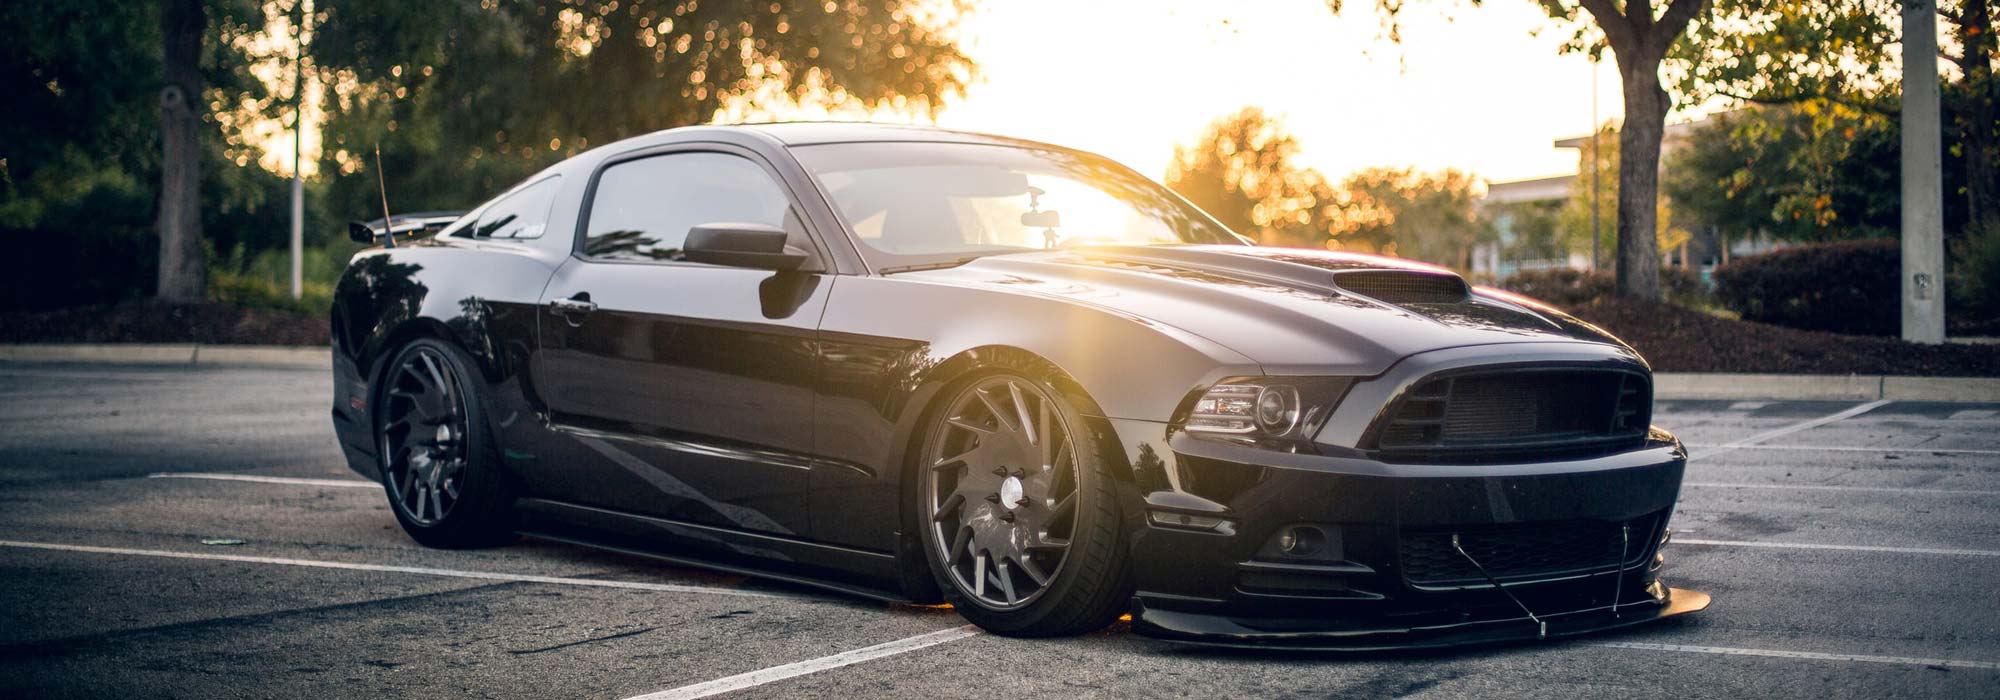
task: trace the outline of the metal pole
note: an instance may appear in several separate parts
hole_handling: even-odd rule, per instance
[[[302,297],[303,214],[303,194],[301,166],[303,113],[303,32],[302,27],[305,17],[305,9],[301,0],[298,16],[293,28],[295,35],[294,131],[293,176],[291,186],[290,232],[290,268],[291,276],[290,293],[294,300]]]
[[[1936,0],[1904,0],[1903,9],[1901,140],[1902,217],[1901,222],[1901,319],[1902,337],[1909,341],[1934,344],[1944,342],[1944,302],[1940,100],[1937,63]]]
[[[1591,138],[1590,159],[1591,260],[1589,269],[1593,272],[1598,268],[1600,228],[1599,201],[1599,135],[1600,131],[1598,119],[1599,69],[1599,58],[1593,54],[1592,61]]]

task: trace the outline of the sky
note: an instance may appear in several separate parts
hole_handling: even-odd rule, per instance
[[[1207,123],[1251,104],[1282,118],[1303,145],[1302,162],[1335,178],[1363,167],[1458,168],[1495,182],[1576,173],[1576,152],[1552,147],[1552,140],[1591,132],[1593,67],[1585,55],[1558,55],[1564,34],[1532,0],[1488,0],[1477,8],[1464,2],[1408,3],[1399,46],[1386,40],[1371,0],[1348,0],[1345,14],[1335,17],[1320,0],[1146,1],[987,0],[964,24],[961,42],[983,74],[963,99],[951,99],[937,120],[943,126],[1020,136],[1103,153],[1155,178],[1164,174],[1175,144],[1193,141]],[[1621,115],[1618,74],[1608,57],[1597,73],[1599,121]]]
[[[948,99],[936,122],[941,126],[1030,138],[1105,154],[1157,179],[1164,175],[1175,145],[1193,142],[1209,122],[1251,105],[1280,118],[1302,145],[1301,162],[1335,179],[1365,167],[1457,168],[1496,182],[1576,173],[1576,152],[1552,147],[1553,140],[1591,132],[1594,79],[1599,123],[1621,116],[1618,75],[1609,58],[1596,71],[1587,57],[1557,51],[1566,30],[1549,19],[1534,0],[1501,0],[1407,3],[1400,45],[1387,40],[1372,0],[1348,0],[1345,14],[1336,16],[1319,0],[982,0],[960,26],[961,46],[980,68],[965,96]],[[292,137],[283,124],[264,124],[262,166],[289,175]],[[268,82],[289,82],[275,64],[259,67]],[[316,129],[307,130],[308,175],[317,143]],[[281,37],[288,31],[281,16],[272,17]]]

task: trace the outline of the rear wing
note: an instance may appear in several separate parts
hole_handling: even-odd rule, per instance
[[[351,222],[348,230],[350,238],[357,242],[372,245],[385,236],[393,236],[398,240],[407,240],[434,234],[458,220],[465,213],[458,211],[431,211],[395,215],[387,220],[387,227],[383,219]]]

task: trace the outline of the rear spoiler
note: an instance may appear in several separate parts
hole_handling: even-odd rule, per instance
[[[464,212],[456,211],[431,211],[396,215],[390,218],[385,228],[384,219],[350,222],[348,230],[350,239],[360,243],[373,244],[381,237],[392,234],[406,240],[422,235],[432,234],[448,226],[463,216]]]

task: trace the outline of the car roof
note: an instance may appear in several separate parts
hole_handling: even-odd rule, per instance
[[[1022,146],[1063,150],[1074,150],[1065,147],[1021,138],[919,125],[867,122],[799,121],[710,126],[705,128],[753,131],[775,139],[788,147],[836,143],[873,142],[932,142]]]

